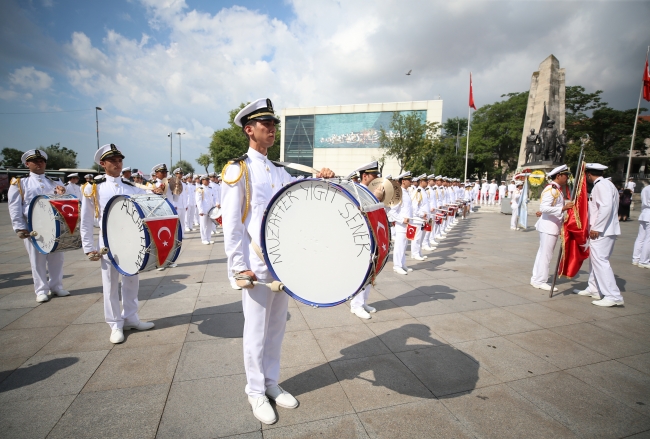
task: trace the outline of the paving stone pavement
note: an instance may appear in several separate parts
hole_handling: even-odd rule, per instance
[[[611,260],[626,306],[602,309],[570,291],[586,286],[588,263],[575,280],[561,279],[556,298],[528,285],[539,239],[536,230],[509,231],[510,217],[482,210],[458,225],[424,263],[408,259],[414,271],[405,277],[394,274],[390,261],[370,294],[370,304],[379,310],[366,322],[351,314],[347,305],[317,310],[291,300],[282,357],[281,385],[302,402],[296,410],[278,409],[279,421],[272,426],[262,425],[253,417],[244,392],[241,293],[231,289],[225,276],[225,257],[221,235],[212,246],[201,245],[197,231],[186,236],[177,268],[141,274],[140,318],[156,322],[155,330],[144,332],[127,331],[124,344],[111,345],[109,326],[104,324],[99,263],[88,262],[80,250],[66,253],[64,285],[73,295],[37,305],[26,251],[11,229],[6,204],[0,204],[0,437],[15,438],[155,438],[300,438],[317,437],[354,438],[525,438],[574,437],[597,438],[650,437],[650,271],[631,265],[631,252],[638,225],[635,221],[624,223]]]

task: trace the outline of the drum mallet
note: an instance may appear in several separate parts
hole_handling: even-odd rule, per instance
[[[34,237],[39,235],[38,234],[36,231],[33,231],[29,233],[29,235]]]
[[[99,252],[92,253],[88,254],[88,259],[91,261],[98,261],[101,257],[102,256],[108,253],[108,248],[106,247],[102,247]]]
[[[237,285],[243,288],[248,288],[255,285],[260,285],[267,286],[274,292],[279,292],[284,291],[284,284],[278,281],[274,281],[270,283],[266,283],[257,281],[253,281],[251,276],[246,275],[242,274],[236,274],[234,277]]]

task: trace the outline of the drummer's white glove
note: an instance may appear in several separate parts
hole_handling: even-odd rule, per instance
[[[235,280],[237,285],[243,288],[253,288],[254,286],[253,282],[258,280],[255,275],[251,270],[246,270],[241,272],[234,275],[233,277]]]
[[[21,239],[25,239],[30,237],[30,234],[28,230],[21,229],[16,231],[17,236]]]
[[[87,256],[90,261],[99,261],[103,255],[108,253],[108,248],[104,247],[99,251],[101,252],[93,251],[87,253]]]

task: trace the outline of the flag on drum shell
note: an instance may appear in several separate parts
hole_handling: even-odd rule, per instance
[[[407,224],[407,227],[406,236],[408,240],[413,240],[415,237],[417,231],[417,227],[413,225],[409,224]]]
[[[158,266],[162,266],[166,260],[173,246],[178,226],[178,217],[168,217],[166,218],[157,218],[145,219],[144,222],[148,228],[157,250],[158,262]]]
[[[377,272],[382,268],[389,253],[390,247],[390,235],[386,213],[383,208],[368,212],[367,211],[367,216],[377,239],[378,255],[376,265],[378,268]]]
[[[62,199],[58,200],[49,200],[52,206],[57,210],[60,215],[65,221],[69,229],[71,234],[75,233],[77,227],[79,215],[79,204],[80,204],[78,199]]]
[[[424,226],[424,231],[429,232],[433,231],[432,230],[431,224],[427,222]]]

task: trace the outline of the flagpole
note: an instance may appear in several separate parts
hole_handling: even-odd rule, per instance
[[[467,178],[468,158],[469,134],[470,130],[471,111],[471,107],[468,108],[468,113],[467,136],[466,148],[465,161],[465,165],[464,182],[467,183]]]
[[[642,79],[642,85],[637,107],[636,115],[635,117],[632,137],[631,140],[631,144],[629,154],[627,170],[625,179],[623,183],[623,188],[626,189],[629,178],[631,167],[631,161],[635,138],[638,119],[639,117],[640,105],[643,94],[644,83]],[[646,57],[646,62],[648,59],[648,55],[650,52],[650,46],[648,46]],[[644,74],[645,77],[645,71]]]

